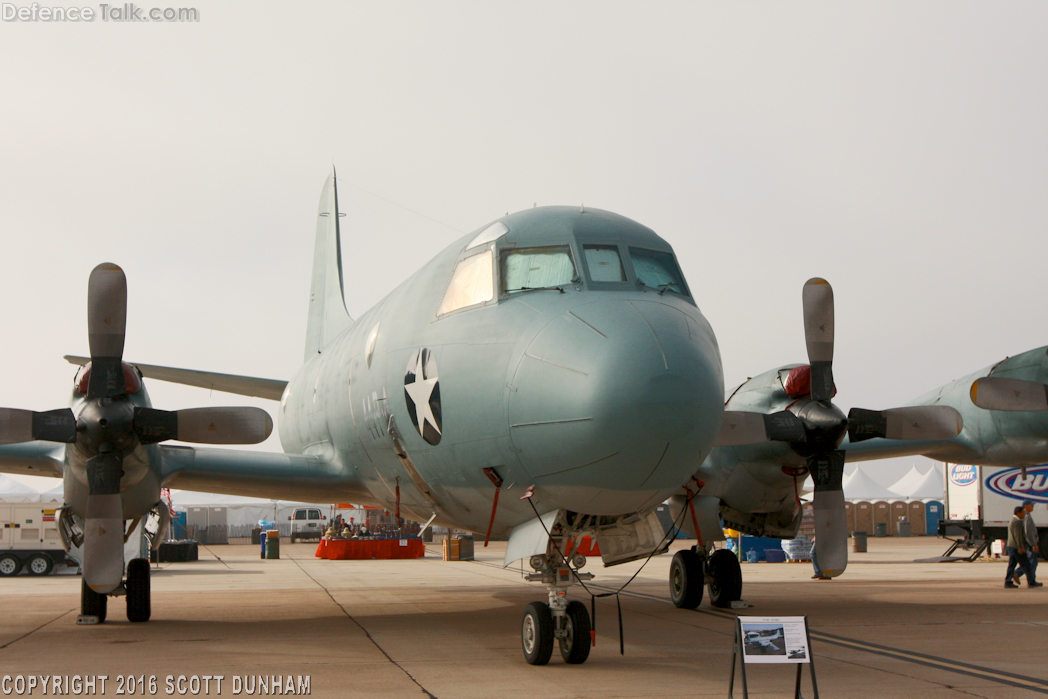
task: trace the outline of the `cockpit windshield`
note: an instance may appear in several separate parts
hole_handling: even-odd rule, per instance
[[[597,283],[608,282],[613,283],[627,281],[617,245],[584,245],[583,250],[591,281]]]
[[[639,283],[644,286],[656,289],[663,293],[669,291],[687,297],[688,292],[679,269],[671,253],[630,247],[630,251],[633,267]]]
[[[543,289],[555,289],[574,283],[578,277],[569,246],[549,246],[517,249],[505,249],[501,252],[502,274],[502,292],[507,293]]]

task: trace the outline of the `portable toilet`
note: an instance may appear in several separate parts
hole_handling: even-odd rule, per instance
[[[874,527],[873,508],[872,503],[865,501],[859,501],[854,504],[855,508],[854,513],[855,518],[853,531],[864,532],[871,537],[875,532]]]
[[[856,522],[855,515],[856,508],[854,503],[847,500],[845,504],[846,512],[846,520],[849,534],[854,531],[857,531],[855,527]]]
[[[909,504],[905,501],[896,501],[891,503],[891,524],[889,527],[889,535],[898,535],[899,531],[898,528],[900,521],[905,522],[909,521]]]
[[[944,503],[935,500],[924,503],[925,509],[925,530],[927,535],[934,536],[938,534],[938,524],[944,517]]]
[[[926,527],[925,523],[926,517],[926,510],[924,501],[914,501],[909,502],[909,520],[911,524],[911,531],[913,536],[923,536],[926,532]]]
[[[891,521],[891,515],[889,503],[884,501],[872,502],[874,527],[876,529],[877,525],[884,525],[886,533],[890,536],[894,531]]]

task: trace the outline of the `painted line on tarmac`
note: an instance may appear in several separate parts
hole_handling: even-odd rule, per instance
[[[0,645],[0,650],[5,649],[14,644],[26,638],[49,625],[57,621],[67,615],[76,611],[76,609],[72,609],[61,613],[52,619],[29,631],[20,636]]]
[[[395,660],[389,654],[377,641],[365,627],[340,603],[334,597],[330,590],[304,569],[297,559],[289,555],[286,557],[297,566],[301,572],[323,590],[335,605],[339,607],[343,614],[359,628],[373,645],[389,662],[400,670],[430,699],[439,699],[423,686],[411,673]]]
[[[1034,692],[1048,695],[1048,680],[1010,673],[999,672],[950,659],[857,640],[831,634],[810,628],[809,633],[812,639],[825,643],[848,649],[861,651],[957,674],[1024,689]],[[698,607],[692,611],[727,620],[734,620],[738,615],[730,612],[712,608]],[[653,595],[626,590],[619,594],[672,605],[672,601]],[[608,590],[609,588],[591,583],[590,587]]]
[[[994,671],[949,659],[846,638],[819,631],[810,631],[811,638],[836,646],[875,654],[915,664],[1024,689],[1041,694],[1048,694],[1048,681],[1012,673],[1002,674]]]

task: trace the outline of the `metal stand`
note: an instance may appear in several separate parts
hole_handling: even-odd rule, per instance
[[[732,658],[732,664],[729,682],[729,690],[728,699],[734,699],[735,678],[737,659],[740,669],[742,688],[742,699],[748,699],[748,693],[745,656],[743,650],[744,637],[742,631],[741,622],[737,617],[735,627],[735,637]],[[810,670],[813,695],[814,699],[819,699],[814,664],[814,660],[810,638],[808,630],[806,617],[804,617],[805,634],[807,639],[808,663]],[[797,663],[794,699],[804,699],[801,692],[802,678],[802,663]]]

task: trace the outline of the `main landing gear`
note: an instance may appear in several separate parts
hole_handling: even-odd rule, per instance
[[[130,561],[127,568],[127,576],[123,585],[112,592],[110,596],[118,596],[122,595],[126,597],[128,621],[136,623],[149,621],[151,614],[150,565],[147,559],[138,558]],[[108,596],[94,591],[87,585],[86,581],[82,581],[81,606],[81,613],[77,620],[79,624],[98,624],[106,621]]]
[[[533,602],[527,605],[522,622],[522,646],[526,661],[533,665],[544,665],[548,663],[556,643],[565,662],[572,664],[582,664],[588,657],[592,641],[590,614],[582,602],[566,600],[567,589],[578,580],[592,580],[593,574],[577,572],[587,562],[583,555],[562,558],[558,553],[531,556],[530,564],[536,572],[526,575],[527,581],[540,581],[547,586],[549,602]],[[550,550],[559,543],[551,541]],[[569,560],[571,564],[565,566],[565,560]]]
[[[716,607],[727,608],[734,601],[741,600],[742,586],[741,566],[734,553],[726,549],[709,552],[705,548],[694,547],[677,552],[671,563],[669,577],[670,593],[673,603],[679,608],[696,609],[702,601],[704,584],[708,586],[711,604]]]

